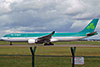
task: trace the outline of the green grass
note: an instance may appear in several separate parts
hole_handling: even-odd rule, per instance
[[[100,41],[73,41],[71,42],[56,42],[53,44],[60,45],[70,45],[70,44],[74,45],[78,44],[83,45],[83,44],[88,45],[100,45]],[[30,45],[26,42],[13,42],[14,45]],[[9,42],[5,41],[0,41],[0,45],[9,45]],[[40,45],[41,45],[41,44],[40,43]]]
[[[74,45],[79,45],[77,44],[84,45],[82,44],[89,45],[100,45],[100,41],[73,41],[71,42],[57,42],[54,44],[60,45],[64,44],[65,46],[66,44],[71,45],[71,44]]]
[[[65,67],[69,66],[67,67],[71,66],[70,59],[69,57],[35,57],[37,58],[36,61],[35,65],[36,64],[35,66],[38,67],[52,67],[50,66],[55,67]]]
[[[14,46],[15,45],[30,45],[26,42],[12,42]],[[0,45],[9,45],[10,43],[11,42],[5,41],[0,41]]]
[[[37,46],[36,52],[35,55],[41,55],[39,56],[35,56],[35,67],[52,67],[50,66],[55,67],[71,67],[71,57],[67,57],[68,56],[71,56],[71,52],[69,47],[61,47],[51,46],[47,47],[41,46]],[[31,65],[32,61],[31,63],[32,59],[31,56],[8,56],[11,55],[31,55],[30,48],[28,47],[18,47],[10,46],[8,47],[0,47],[0,67],[32,67]],[[84,67],[99,67],[100,65],[100,48],[88,48],[84,47],[86,48],[77,47],[76,52],[76,54],[74,55],[79,56],[88,56],[90,57],[85,57],[85,63]],[[99,42],[88,42],[85,41],[81,42],[63,42],[61,43],[62,42],[54,43],[59,45],[60,44],[84,44],[99,45]],[[20,43],[24,45],[24,44],[27,45],[27,43],[25,42],[16,42],[13,44],[20,44]],[[9,44],[9,42],[4,42],[0,41],[0,44],[7,45],[5,44]],[[81,67],[83,66],[77,65],[74,67]],[[66,57],[59,57],[61,56],[66,56]],[[48,57],[45,55],[49,55],[49,57]],[[98,56],[96,57],[91,57],[93,56]],[[59,56],[57,57],[54,56]],[[3,56],[4,55],[6,56]],[[53,56],[55,57],[52,57]]]
[[[3,55],[31,55],[30,50],[28,47],[0,47],[0,54]]]
[[[50,66],[55,67],[71,67],[71,58],[69,57],[42,57],[36,56],[35,59],[36,59],[35,62],[35,67],[52,67]],[[0,67],[32,67],[32,62],[31,58],[32,60],[31,56],[11,56],[13,57],[9,56],[4,57],[0,56]],[[100,58],[85,58],[85,63],[84,67],[99,67],[100,65]],[[80,65],[75,65],[75,67],[83,67]]]
[[[51,55],[64,56],[71,56],[71,52],[69,47],[52,47],[48,46],[50,47],[37,46],[36,53],[34,54],[39,55]],[[28,47],[0,47],[0,55],[31,55],[30,48]],[[76,56],[100,56],[100,48],[85,48],[77,47],[76,52]]]
[[[5,56],[0,56],[0,67],[32,67],[31,64],[31,57],[21,56],[9,56],[3,57]]]

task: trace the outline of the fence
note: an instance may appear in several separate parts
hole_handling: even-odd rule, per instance
[[[35,67],[57,67],[55,66],[60,67],[70,67],[72,66],[71,61],[71,52],[69,47],[55,47],[49,46],[51,47],[37,47],[35,55]],[[4,48],[0,48],[0,67],[32,67],[32,58],[31,53],[29,47],[15,47],[17,48],[13,47],[2,47]],[[86,47],[82,48],[78,47],[76,50],[76,52],[75,56],[84,56],[85,60],[85,64],[83,65],[75,65],[75,67],[99,67],[100,65],[100,48],[88,48]],[[22,52],[25,51],[27,52]]]

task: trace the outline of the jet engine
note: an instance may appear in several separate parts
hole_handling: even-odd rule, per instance
[[[49,41],[54,42],[59,41],[57,39],[53,38]]]
[[[31,43],[36,43],[36,40],[34,39],[30,39],[29,38],[28,43],[33,44]]]

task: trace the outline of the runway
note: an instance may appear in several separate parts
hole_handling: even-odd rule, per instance
[[[36,46],[41,47],[99,47],[100,49],[100,45],[87,45],[85,44],[81,45],[83,44],[79,45],[80,44],[76,45],[78,44],[74,45],[67,44],[65,45],[59,45],[49,46],[37,45],[0,45],[0,47],[32,47]]]

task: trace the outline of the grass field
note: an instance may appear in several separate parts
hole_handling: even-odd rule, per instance
[[[57,46],[53,47],[49,46],[50,47],[37,46],[36,52],[35,55],[36,55],[35,58],[35,67],[57,67],[55,66],[60,67],[71,67],[71,56],[70,58],[71,54],[70,49],[69,47],[55,47]],[[32,61],[30,49],[29,47],[16,47],[12,46],[14,47],[8,46],[10,47],[0,47],[0,67],[32,67],[31,64],[32,62],[30,61]],[[77,47],[76,52],[76,54],[74,55],[79,56],[84,56],[85,58],[85,63],[84,67],[99,67],[100,65],[100,48],[85,48]],[[99,42],[69,42],[66,44],[91,44],[91,45],[96,44],[94,45],[99,45]],[[65,44],[67,43],[65,42],[61,42],[63,43],[54,43],[57,44]],[[0,44],[6,45],[5,44],[5,42],[2,42],[1,40]],[[77,65],[74,67],[81,67],[83,66]],[[27,44],[28,43],[23,42],[23,43],[20,43],[24,45],[24,43],[25,43],[26,46]],[[16,44],[21,44],[19,43],[13,43]],[[23,56],[18,56],[20,55],[25,55]],[[9,44],[7,41],[6,44]],[[38,55],[40,56],[37,56]]]
[[[67,45],[74,44],[78,44],[83,45],[83,44],[87,45],[85,44],[90,45],[100,45],[100,41],[74,41],[70,42],[56,42],[53,44],[60,45],[64,45],[69,44]],[[26,42],[13,42],[14,45],[30,45]],[[5,41],[0,41],[0,45],[9,45],[9,42]],[[40,45],[41,45],[41,44],[40,43]]]
[[[71,56],[70,48],[68,47],[43,47],[39,46],[41,47],[38,46],[36,51],[36,55],[53,55],[57,56],[55,55],[60,56]],[[30,48],[28,47],[0,47],[0,55],[31,55]],[[76,56],[100,56],[100,48],[84,48],[78,47],[76,50]]]
[[[71,62],[70,57],[35,57],[36,61],[35,59],[35,67],[52,67],[50,66],[55,67],[71,67]],[[8,56],[4,57],[0,57],[0,67],[32,67],[31,62],[31,56],[13,56],[11,57]],[[100,58],[85,58],[85,63],[84,67],[99,67],[100,65]],[[81,67],[83,66],[77,65],[74,67]]]

